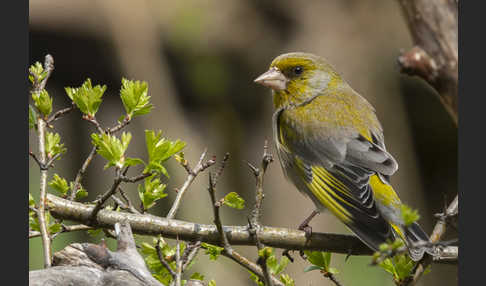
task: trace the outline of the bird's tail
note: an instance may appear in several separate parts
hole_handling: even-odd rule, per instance
[[[425,233],[418,223],[415,222],[410,225],[404,228],[404,236],[409,252],[410,256],[413,261],[421,260],[425,252],[433,256],[435,255],[436,250],[432,245],[428,245],[429,239],[428,235]]]

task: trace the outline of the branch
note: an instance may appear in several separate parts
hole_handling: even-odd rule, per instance
[[[81,224],[79,225],[71,225],[65,226],[67,225],[62,225],[62,228],[60,232],[56,233],[56,235],[62,233],[77,231],[81,231],[94,229],[93,227]],[[30,231],[29,234],[29,239],[32,238],[37,237],[41,235],[41,233],[37,231]]]
[[[115,193],[118,188],[118,187],[122,181],[121,175],[119,169],[116,169],[116,173],[117,173],[113,183],[110,189],[101,196],[97,201],[95,206],[92,211],[90,218],[91,221],[95,221],[98,213],[101,209],[104,203]],[[90,225],[93,223],[89,223]]]
[[[256,181],[255,200],[255,205],[253,210],[249,219],[249,230],[250,234],[254,237],[255,241],[258,251],[262,250],[264,247],[259,238],[259,233],[261,226],[259,220],[261,213],[262,205],[264,197],[263,186],[263,181],[264,175],[269,164],[273,162],[273,158],[272,154],[268,153],[267,141],[265,141],[264,148],[263,156],[262,157],[261,168],[259,169],[253,166],[249,162],[248,164],[250,168],[253,172]],[[262,258],[261,256],[258,261],[262,269],[265,285],[269,286],[273,286],[272,275],[271,275],[267,266],[267,258],[268,258],[265,254]]]
[[[54,286],[75,285],[102,285],[145,286],[162,286],[162,284],[155,279],[147,268],[143,259],[137,251],[131,230],[130,225],[125,222],[115,224],[117,240],[117,250],[113,252],[106,248],[105,244],[98,245],[89,243],[73,243],[54,255],[55,266],[48,269],[32,271],[29,272],[29,285],[33,286],[50,285]]]
[[[52,263],[51,252],[51,239],[47,227],[45,212],[46,204],[48,168],[46,155],[45,142],[46,121],[40,116],[37,121],[38,141],[40,158],[38,159],[34,156],[40,167],[40,197],[38,211],[38,217],[39,225],[42,241],[44,256],[44,267],[46,268],[50,267]],[[38,93],[44,89],[47,81],[54,68],[54,61],[51,55],[46,55],[45,59],[44,68],[47,73],[46,77],[39,83],[34,85],[34,93]]]
[[[160,238],[159,238],[155,246],[155,247],[159,260],[163,266],[167,269],[170,275],[172,276],[173,280],[175,280],[176,276],[176,274],[172,268],[171,268],[169,263],[164,257],[161,250],[160,245]]]
[[[60,198],[51,194],[47,195],[49,209],[52,215],[57,218],[70,220],[89,225],[90,221],[94,227],[111,228],[118,221],[128,220],[135,233],[145,235],[162,235],[169,238],[178,238],[187,241],[199,240],[212,244],[221,245],[222,241],[215,225],[200,224],[154,216],[149,214],[142,215],[119,212],[104,209],[99,211],[96,221],[91,222],[90,220],[94,207]],[[262,226],[259,237],[261,242],[266,245],[279,248],[300,250],[307,249],[354,255],[372,255],[374,252],[353,235],[348,235],[313,232],[307,241],[304,231],[295,230],[284,228]],[[223,226],[223,231],[227,234],[228,242],[232,245],[254,245],[254,240],[248,232],[247,226]]]
[[[73,102],[71,107],[69,107],[59,110],[49,117],[46,122],[47,122],[48,125],[53,122],[57,120],[63,116],[69,113],[77,107],[75,106],[74,102]]]
[[[457,194],[455,198],[447,208],[444,213],[439,216],[439,220],[436,224],[430,238],[430,243],[437,243],[445,232],[447,219],[458,214],[458,197]],[[415,285],[417,281],[421,278],[426,268],[433,262],[434,262],[434,258],[430,255],[425,255],[417,264],[413,273],[413,277],[407,285]],[[441,257],[445,255],[450,256],[456,254],[455,258],[457,261],[458,253],[458,249],[453,250],[449,249],[445,251],[444,250],[440,251],[437,261],[441,261]],[[454,257],[448,257],[447,261],[448,260],[453,260]]]
[[[169,219],[173,219],[180,206],[182,198],[184,194],[192,183],[198,174],[215,163],[214,158],[210,160],[203,164],[204,157],[206,156],[207,150],[205,150],[202,154],[195,168],[191,170],[186,160],[182,164],[188,173],[188,176],[182,187],[178,190],[176,198],[169,212],[166,217]]]
[[[416,75],[422,78],[430,84],[438,93],[441,101],[457,126],[458,120],[458,9],[457,0],[399,0],[404,15],[409,27],[414,42],[416,46],[399,57],[398,61],[402,68],[402,72],[412,75]]]
[[[69,199],[72,201],[75,199],[76,193],[79,188],[81,185],[81,181],[83,176],[86,171],[87,168],[96,154],[96,146],[93,146],[93,147],[88,156],[84,162],[81,168],[78,172],[75,179],[74,184],[74,186],[71,192]]]

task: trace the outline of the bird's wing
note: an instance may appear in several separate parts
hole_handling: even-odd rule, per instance
[[[392,238],[392,233],[390,225],[383,217],[377,208],[370,185],[368,183],[370,176],[374,175],[375,171],[359,164],[346,162],[344,158],[340,160],[340,156],[346,158],[350,141],[323,140],[317,141],[316,137],[306,136],[304,129],[294,129],[298,134],[291,134],[277,125],[278,140],[277,140],[280,158],[286,174],[299,190],[307,194],[314,200],[327,208],[342,221],[368,245],[375,250],[388,238]],[[354,149],[356,154],[368,152],[361,145],[352,143],[350,148]],[[365,159],[356,155],[352,157]],[[295,138],[305,138],[299,141]],[[374,161],[380,161],[376,157]]]

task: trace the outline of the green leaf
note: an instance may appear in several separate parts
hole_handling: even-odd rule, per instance
[[[47,91],[44,89],[37,93],[36,92],[32,92],[32,99],[34,100],[34,104],[37,109],[45,116],[48,116],[52,111],[52,99],[49,95]]]
[[[307,260],[314,265],[319,266],[326,271],[328,271],[330,263],[331,256],[331,252],[308,251],[304,251],[304,253],[308,256]]]
[[[208,284],[208,286],[216,286],[216,284],[215,280],[210,280]]]
[[[402,204],[401,207],[402,217],[404,221],[405,226],[409,226],[420,218],[420,215],[419,215],[417,210],[414,210],[412,209],[408,206],[404,204]]]
[[[339,272],[336,268],[330,267],[327,271],[332,274],[338,274]]]
[[[150,96],[147,95],[148,91],[148,86],[147,82],[143,81],[142,82],[129,80],[122,78],[122,87],[120,93],[121,98],[124,106],[129,118],[149,113],[153,106],[149,102]]]
[[[293,279],[287,274],[282,274],[280,277],[280,281],[284,283],[285,285],[286,286],[295,286],[295,283]]]
[[[102,234],[103,233],[103,229],[99,228],[90,230],[87,231],[88,235],[89,235],[93,237],[95,237]]]
[[[37,131],[37,114],[34,108],[29,104],[29,129],[35,128]]]
[[[63,146],[65,145],[60,143],[61,139],[59,134],[57,133],[52,133],[47,131],[45,137],[45,147],[46,155],[49,159],[57,155],[57,154],[61,154],[65,153],[67,149]]]
[[[206,250],[205,254],[209,254],[210,258],[210,260],[216,260],[224,249],[225,248],[205,243],[201,243],[201,246],[206,249]]]
[[[40,228],[37,215],[34,213],[31,214],[33,215],[29,215],[29,226],[31,230],[36,231],[40,231]]]
[[[277,267],[272,270],[272,273],[275,275],[277,275],[284,271],[288,264],[289,264],[290,260],[286,256],[282,256],[280,259],[280,261],[277,266]]]
[[[34,207],[35,207],[35,201],[31,194],[30,193],[29,191],[29,206]]]
[[[49,186],[64,196],[66,195],[70,188],[68,185],[67,181],[63,178],[61,178],[58,174],[54,174],[53,178],[48,184]]]
[[[138,158],[131,158],[127,157],[126,159],[125,157],[125,161],[124,166],[135,166],[140,164],[144,165],[145,164],[144,161]]]
[[[190,279],[198,280],[203,281],[204,279],[204,275],[201,274],[197,272],[193,273],[190,277]]]
[[[323,270],[323,267],[315,265],[309,265],[311,266],[307,266],[304,270],[304,272],[309,272],[315,270]]]
[[[168,195],[164,192],[166,185],[161,183],[160,179],[156,178],[156,174],[146,178],[143,185],[141,183],[138,187],[139,196],[145,210],[147,210],[154,206],[156,201],[163,198]]]
[[[269,247],[264,247],[258,251],[258,256],[262,258],[268,258],[275,254],[273,248]]]
[[[78,88],[65,87],[65,90],[70,99],[74,102],[81,112],[91,117],[94,117],[102,101],[102,97],[106,89],[106,85],[101,86],[97,85],[93,87],[89,78]]]
[[[34,64],[29,67],[29,80],[30,80],[32,84],[36,84],[42,82],[42,81],[47,75],[47,73],[44,69],[41,63],[39,62],[35,62]],[[37,77],[37,81],[36,79]]]
[[[409,256],[404,254],[400,254],[402,255],[395,255],[393,258],[395,266],[395,269],[400,281],[402,281],[411,275],[415,264],[413,260],[411,260]]]
[[[54,234],[59,232],[63,229],[62,228],[61,224],[57,223],[53,224],[51,224],[48,229],[48,231],[50,234]]]
[[[165,169],[161,164],[170,158],[170,157],[179,152],[185,147],[186,143],[182,141],[178,140],[174,141],[170,141],[166,139],[161,137],[162,133],[160,130],[157,134],[151,130],[146,130],[145,134],[147,150],[149,157],[149,161],[144,170],[145,173],[151,172],[155,172],[162,173],[167,176],[168,175]]]
[[[76,191],[76,196],[75,194],[76,199],[81,199],[88,196],[88,194],[87,190],[81,187]]]
[[[250,275],[250,278],[259,286],[265,286],[263,281],[261,281],[259,277],[255,274],[253,272],[249,271]]]
[[[235,192],[229,192],[225,197],[223,203],[228,206],[232,208],[240,209],[240,210],[244,208],[245,206],[245,200],[241,197]]]
[[[104,168],[115,166],[122,169],[125,165],[125,159],[124,154],[127,148],[132,137],[130,133],[123,132],[120,140],[115,135],[109,135],[105,133],[101,134],[93,133],[91,136],[93,140],[92,142],[97,148],[97,152],[104,158],[108,161]],[[132,161],[128,163],[134,163]]]

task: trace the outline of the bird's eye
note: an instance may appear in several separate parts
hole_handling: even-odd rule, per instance
[[[300,66],[296,66],[295,68],[294,66],[293,72],[294,74],[298,76],[298,75],[302,74],[303,70],[304,69]]]

